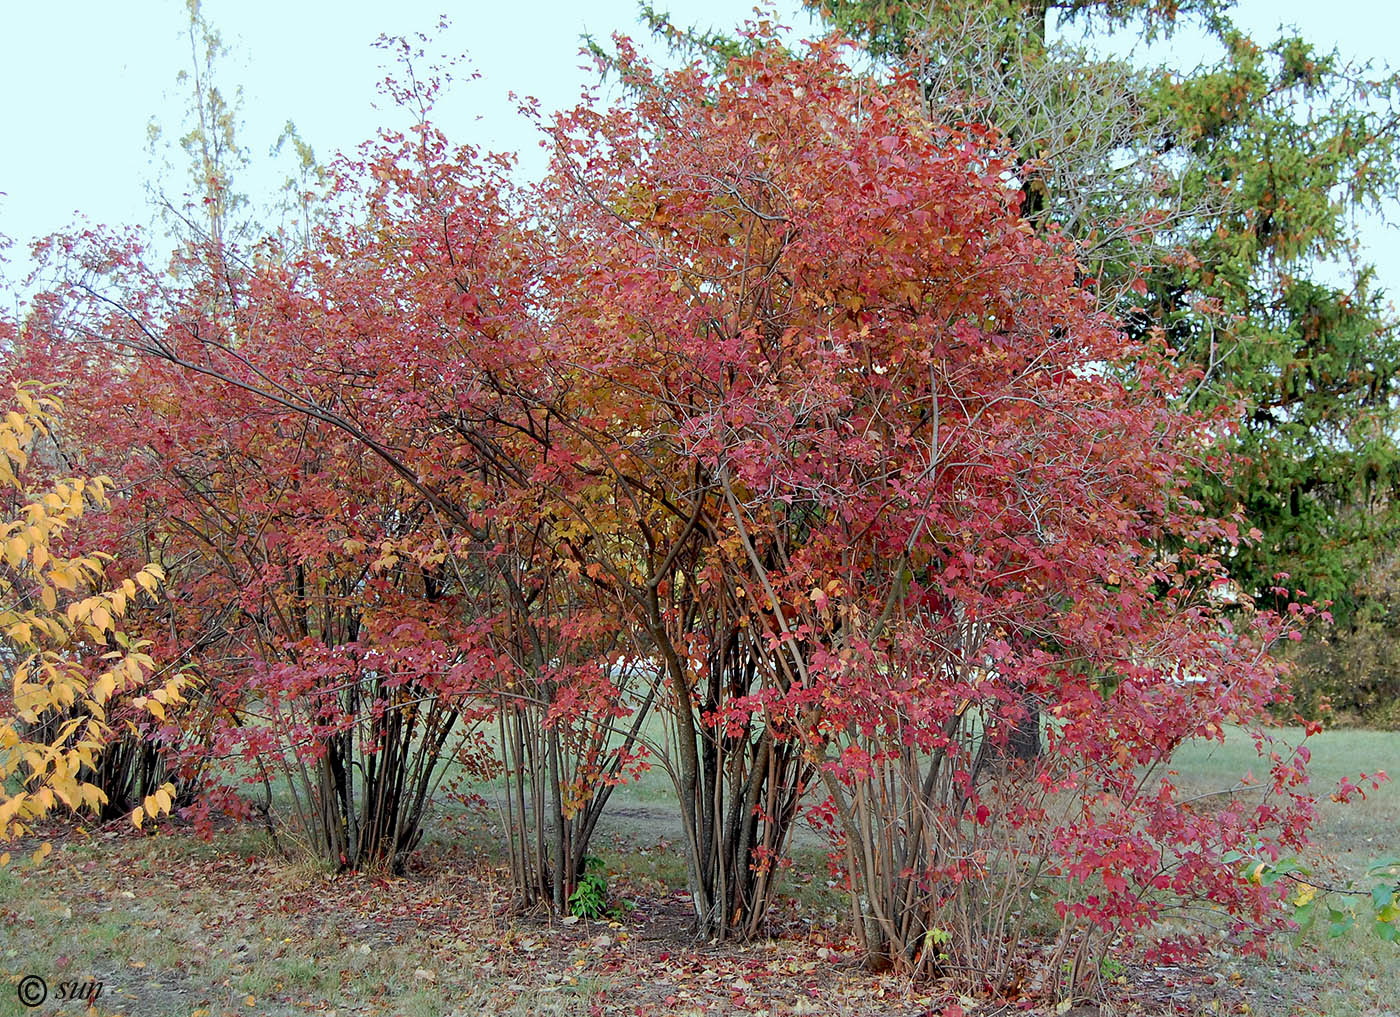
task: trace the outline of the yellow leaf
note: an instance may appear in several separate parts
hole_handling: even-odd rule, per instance
[[[36,864],[40,862],[52,852],[52,844],[49,842],[44,842],[34,851],[31,860]]]
[[[23,792],[19,792],[8,800],[0,804],[0,832],[4,829],[19,812],[28,796]]]
[[[57,604],[57,599],[54,591],[51,587],[45,586],[40,590],[40,599],[45,609],[50,612],[56,610]]]
[[[50,778],[54,794],[70,809],[76,808],[81,803],[81,789],[77,782],[68,778],[55,775]]]
[[[17,567],[25,557],[28,547],[23,538],[19,536],[14,536],[6,543],[6,556],[10,565]]]
[[[93,698],[99,703],[105,703],[115,691],[116,685],[116,678],[110,671],[101,675],[95,682],[91,691]]]
[[[0,868],[7,867],[10,861],[10,855],[7,851],[3,853],[0,853]]]
[[[144,809],[140,806],[138,806],[134,809],[131,817],[134,825],[140,830],[144,816]]]

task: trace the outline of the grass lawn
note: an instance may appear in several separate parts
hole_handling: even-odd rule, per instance
[[[1309,768],[1313,788],[1319,799],[1315,856],[1308,860],[1318,877],[1335,883],[1362,878],[1369,860],[1400,852],[1400,732],[1341,730],[1324,731],[1307,740],[1312,756]],[[1252,1013],[1271,1015],[1316,1014],[1328,1017],[1377,1017],[1400,1014],[1400,945],[1382,942],[1360,921],[1355,928],[1337,939],[1328,938],[1320,925],[1305,935],[1279,939],[1268,961],[1225,964],[1225,968],[1239,972],[1254,993]],[[1258,769],[1257,757],[1249,740],[1238,737],[1219,743],[1186,745],[1174,760],[1184,789],[1200,792],[1221,787],[1230,775]],[[1361,800],[1343,805],[1329,799],[1341,778],[1387,770],[1393,779]],[[1302,738],[1302,729],[1288,728],[1275,733],[1280,742],[1295,746]]]
[[[402,880],[362,875],[331,877],[312,864],[282,861],[252,827],[225,830],[208,845],[177,829],[145,835],[120,824],[91,831],[55,828],[53,854],[35,870],[18,858],[0,873],[0,968],[11,983],[0,995],[0,1014],[89,1014],[134,1017],[225,1017],[229,1015],[596,1015],[925,1015],[959,1001],[938,984],[915,987],[861,970],[843,938],[844,900],[828,887],[822,844],[811,835],[799,839],[770,941],[744,946],[697,944],[685,929],[685,902],[676,896],[684,873],[666,778],[654,772],[638,786],[619,789],[595,847],[609,869],[611,898],[625,907],[615,922],[562,921],[510,916],[490,817],[444,812],[415,869]],[[1223,952],[1198,970],[1129,969],[1114,1013],[1359,1017],[1400,1014],[1400,950],[1359,927],[1334,940],[1319,931],[1279,939],[1268,961],[1248,960]],[[1321,798],[1316,869],[1340,879],[1361,873],[1368,858],[1400,850],[1400,788],[1391,783],[1348,807],[1325,800],[1338,778],[1385,768],[1400,774],[1400,734],[1338,730],[1311,738],[1314,781]],[[1256,759],[1249,743],[1233,738],[1224,745],[1187,745],[1175,761],[1186,789],[1201,792],[1227,786]],[[20,1005],[16,986],[26,974],[44,978],[49,999],[33,1010]],[[58,996],[95,981],[103,985],[95,1005]],[[1013,1012],[968,998],[959,1003],[970,1016]]]

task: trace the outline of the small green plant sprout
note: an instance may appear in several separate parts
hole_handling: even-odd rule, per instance
[[[584,871],[573,893],[568,900],[569,913],[580,918],[593,919],[604,917],[607,913],[606,899],[607,883],[604,864],[602,859],[588,855],[585,859]]]
[[[1123,962],[1113,957],[1106,956],[1100,959],[1099,970],[1101,979],[1105,981],[1116,981],[1125,974],[1126,968]]]
[[[943,948],[952,940],[952,934],[946,929],[935,927],[927,930],[924,939],[924,950],[927,951],[931,949],[936,950],[935,959],[940,964],[945,964],[951,961],[950,955]]]

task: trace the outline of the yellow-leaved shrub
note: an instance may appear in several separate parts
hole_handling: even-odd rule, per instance
[[[96,552],[69,556],[61,550],[62,536],[89,512],[105,509],[110,482],[106,477],[60,479],[33,490],[24,481],[36,446],[49,436],[61,403],[38,385],[22,384],[13,387],[13,408],[0,419],[0,494],[6,506],[0,519],[0,664],[10,682],[10,696],[0,698],[0,841],[26,835],[32,823],[56,807],[93,812],[106,802],[106,794],[89,779],[104,748],[127,730],[135,730],[134,720],[115,722],[108,716],[119,697],[137,711],[163,720],[166,708],[181,701],[185,680],[181,675],[161,681],[143,642],[131,640],[116,626],[129,607],[143,596],[155,596],[164,575],[153,563],[110,588],[104,588],[109,557]],[[133,813],[133,822],[169,811],[174,791],[169,783],[153,792]]]

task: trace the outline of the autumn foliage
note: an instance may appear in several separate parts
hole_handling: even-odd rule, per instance
[[[130,638],[116,626],[128,609],[158,593],[162,572],[150,564],[106,587],[106,556],[74,550],[71,536],[91,510],[106,508],[109,479],[66,476],[46,483],[42,464],[61,405],[39,385],[16,385],[10,393],[13,405],[0,424],[0,496],[4,509],[0,530],[0,650],[7,679],[4,716],[0,721],[0,779],[7,785],[0,806],[0,836],[7,840],[31,832],[31,825],[58,806],[99,811],[110,802],[101,771],[101,755],[127,740],[157,738],[159,726],[182,701],[187,679],[181,673],[158,672],[144,642]],[[135,808],[134,821],[171,811],[175,787],[168,783],[153,787]]]
[[[553,168],[539,186],[512,184],[507,161],[453,145],[427,119],[340,162],[311,247],[191,245],[176,276],[146,270],[138,251],[86,236],[57,249],[95,271],[37,308],[19,341],[27,369],[88,393],[64,418],[72,446],[123,490],[92,539],[120,562],[159,562],[170,594],[132,616],[156,659],[185,662],[207,692],[185,712],[178,757],[222,760],[225,792],[251,782],[270,826],[342,867],[402,863],[419,839],[445,771],[494,782],[519,901],[563,909],[585,872],[588,843],[611,789],[644,765],[664,765],[678,798],[694,922],[712,937],[761,934],[798,822],[824,830],[870,961],[919,972],[978,969],[995,985],[1018,978],[1017,936],[1032,893],[1054,892],[1061,931],[1053,946],[1073,980],[1092,979],[1103,944],[1142,934],[1174,909],[1208,902],[1244,933],[1278,922],[1278,891],[1243,878],[1240,858],[1271,858],[1302,843],[1311,815],[1300,758],[1275,754],[1260,732],[1262,794],[1207,811],[1178,795],[1167,766],[1178,744],[1262,724],[1284,691],[1268,648],[1288,627],[1229,591],[1220,558],[1251,539],[1243,519],[1208,519],[1186,493],[1189,470],[1212,459],[1228,418],[1184,413],[1176,396],[1188,383],[1159,339],[1130,342],[1082,288],[1071,247],[1028,226],[998,140],[983,129],[930,126],[911,80],[876,81],[853,72],[831,40],[794,56],[763,36],[722,75],[656,72],[619,43],[627,101],[607,111],[587,102],[549,124]],[[669,737],[647,738],[652,713]]]

